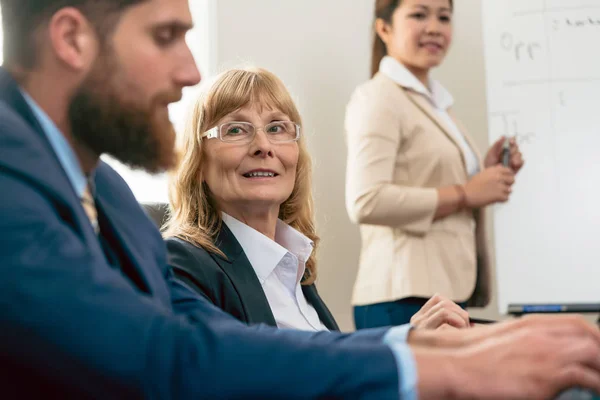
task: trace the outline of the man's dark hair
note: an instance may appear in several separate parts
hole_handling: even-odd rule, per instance
[[[5,66],[15,65],[28,69],[32,68],[36,65],[39,44],[35,39],[37,31],[45,26],[54,14],[62,8],[71,7],[77,8],[93,25],[101,41],[105,41],[116,25],[122,12],[127,8],[147,0],[0,0],[2,18],[4,41],[3,53]]]

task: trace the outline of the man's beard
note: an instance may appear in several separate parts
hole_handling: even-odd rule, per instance
[[[134,100],[135,95],[126,83],[119,84],[119,71],[112,57],[108,56],[96,64],[73,98],[69,108],[69,120],[75,141],[97,155],[108,154],[132,168],[140,168],[152,173],[162,172],[173,167],[176,161],[174,148],[175,140],[175,131],[169,119],[166,110],[160,110],[169,102],[176,101],[181,96],[176,94],[162,94],[157,96],[144,106],[142,102],[136,104]]]

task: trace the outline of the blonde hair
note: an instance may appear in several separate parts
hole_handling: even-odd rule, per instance
[[[300,114],[290,94],[281,80],[269,71],[258,68],[230,69],[222,74],[199,96],[180,142],[179,150],[181,159],[170,180],[169,192],[170,208],[169,218],[164,228],[164,235],[168,237],[177,237],[201,247],[210,252],[225,256],[214,243],[222,227],[221,215],[206,183],[202,181],[205,159],[202,134],[212,127],[229,114],[252,103],[257,103],[275,108],[289,116],[292,121],[302,126]],[[290,196],[280,207],[279,218],[312,240],[315,248],[306,263],[306,270],[302,284],[307,285],[314,283],[316,276],[316,252],[319,241],[315,228],[312,189],[312,166],[303,134],[298,141],[299,155],[294,187]]]

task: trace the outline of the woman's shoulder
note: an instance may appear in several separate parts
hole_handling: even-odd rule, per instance
[[[373,78],[357,87],[351,97],[346,109],[345,127],[349,131],[357,129],[362,130],[365,124],[370,124],[374,121],[380,121],[386,125],[395,124],[399,124],[406,119],[405,110],[410,108],[410,100],[405,90],[399,85],[383,74],[377,73]]]
[[[354,91],[354,95],[374,96],[381,97],[382,94],[387,94],[393,96],[398,96],[405,97],[406,95],[404,88],[398,84],[386,75],[379,72],[367,81],[357,86]]]
[[[367,107],[375,109],[392,106],[398,110],[398,105],[410,101],[404,88],[382,73],[377,73],[374,77],[356,87],[349,101],[348,107],[358,107],[359,110]]]
[[[168,264],[174,268],[184,269],[190,271],[196,271],[200,268],[205,271],[208,269],[219,269],[218,266],[211,253],[202,247],[184,239],[176,237],[170,237],[165,239],[168,255]]]

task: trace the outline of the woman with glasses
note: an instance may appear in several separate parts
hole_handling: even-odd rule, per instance
[[[346,124],[348,151],[346,191],[346,204],[351,219],[360,225],[362,243],[359,270],[353,293],[355,323],[358,328],[403,324],[436,292],[464,305],[485,306],[490,299],[490,276],[484,213],[485,206],[508,200],[516,174],[523,165],[523,159],[515,140],[502,138],[493,144],[483,161],[464,127],[451,113],[452,95],[429,75],[431,70],[443,62],[452,40],[453,0],[376,0],[375,5],[375,28],[372,59],[372,79],[356,89],[347,107]],[[501,164],[504,149],[511,151],[507,167]]]
[[[302,133],[302,122],[298,111],[283,83],[270,72],[260,69],[234,69],[221,74],[197,101],[188,127],[182,138],[181,161],[172,180],[170,190],[171,214],[166,229],[169,263],[178,278],[217,306],[244,322],[251,324],[262,323],[283,328],[310,330],[338,330],[336,321],[319,295],[314,284],[317,274],[315,253],[319,240],[315,230],[311,182],[311,162]],[[452,303],[438,298],[431,302],[414,321],[417,326],[435,328],[447,324],[457,327],[469,326],[468,314]]]

